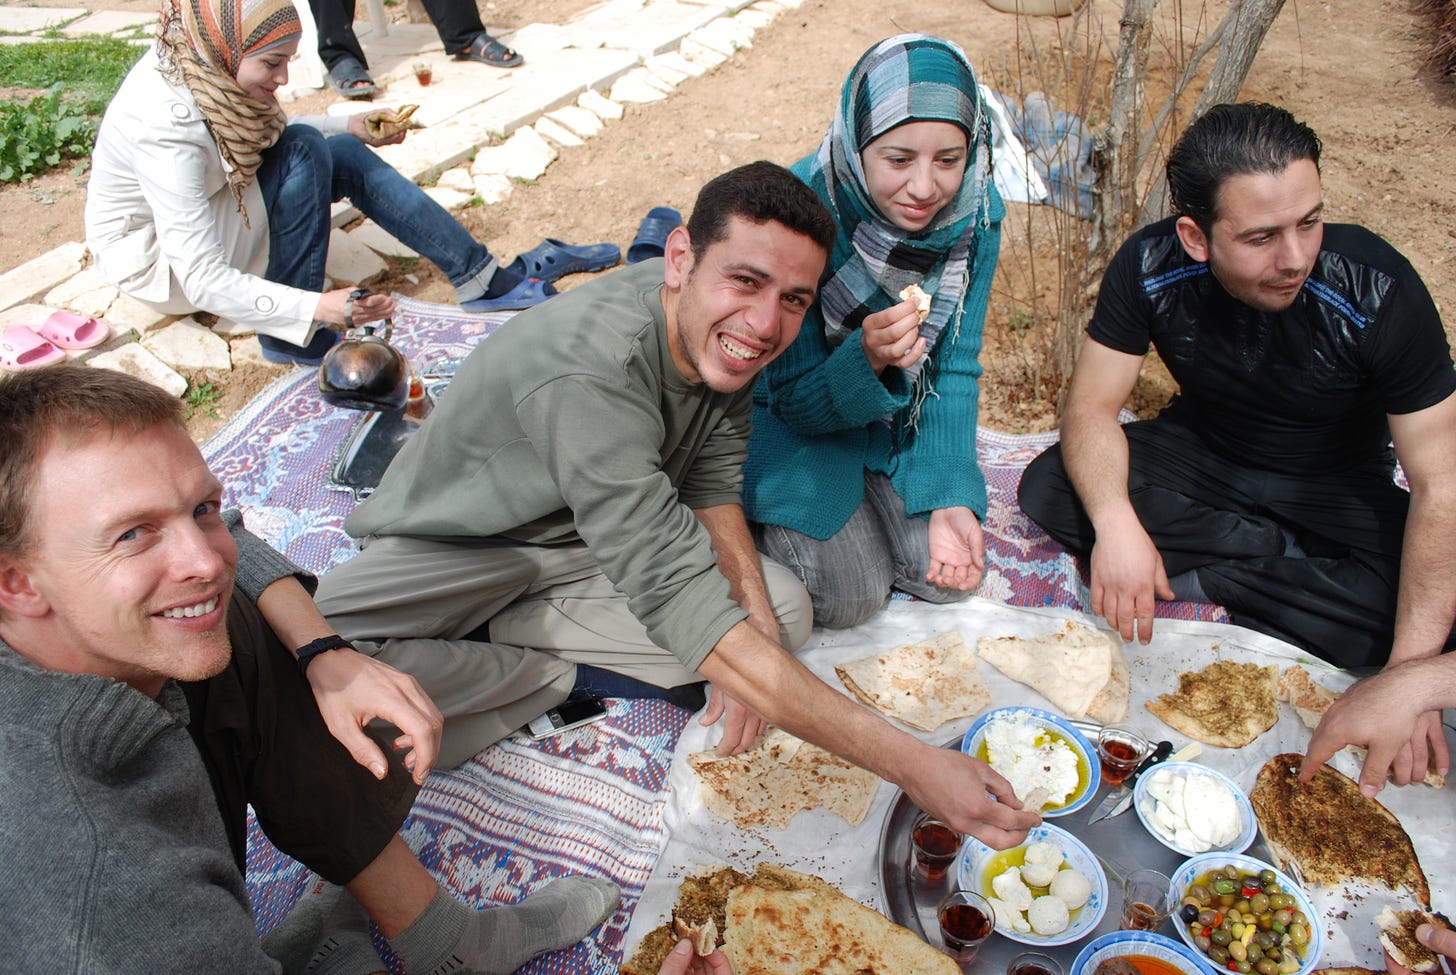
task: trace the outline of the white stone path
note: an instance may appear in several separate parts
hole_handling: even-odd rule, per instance
[[[670,96],[677,83],[715,68],[798,0],[606,0],[565,25],[532,24],[500,39],[526,56],[522,68],[486,73],[445,56],[432,25],[392,24],[383,36],[363,20],[355,24],[376,81],[410,86],[410,99],[421,103],[416,116],[424,125],[399,145],[379,150],[381,156],[415,181],[435,181],[427,191],[448,210],[464,207],[477,195],[489,206],[508,197],[517,180],[540,180],[560,152],[569,152],[623,116],[623,103],[650,103]],[[229,369],[239,356],[258,357],[257,342],[227,342],[251,331],[227,320],[208,330],[192,320],[162,316],[101,280],[81,243],[71,241],[0,275],[0,326],[43,320],[52,310],[65,309],[96,317],[111,325],[112,337],[100,346],[70,356],[144,377],[181,396],[188,384],[182,373]],[[0,5],[0,44],[35,39],[54,29],[69,36],[98,32],[139,39],[149,37],[154,16],[67,8],[26,8]],[[351,232],[333,231],[327,272],[335,287],[365,282],[386,268],[382,255],[410,256],[411,251],[367,220]],[[433,78],[429,87],[416,87],[411,66],[422,59],[432,64]],[[332,215],[336,229],[355,220],[360,214],[348,204],[337,204]],[[359,102],[331,105],[330,112],[361,111]]]

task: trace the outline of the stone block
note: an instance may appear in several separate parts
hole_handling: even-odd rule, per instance
[[[79,242],[69,242],[28,261],[0,275],[0,309],[8,308],[25,300],[45,293],[81,271],[86,253],[85,245]]]
[[[707,70],[717,66],[726,60],[731,52],[723,52],[691,36],[683,40],[679,52],[686,60]]]
[[[475,195],[475,189],[472,181],[468,190],[463,190],[453,187],[431,187],[424,190],[427,195],[444,209],[452,211],[465,207]]]
[[[672,51],[649,59],[645,62],[645,66],[657,73],[661,68],[684,77],[682,78],[702,76],[708,69],[703,66],[693,63],[676,51]]]
[[[624,117],[624,107],[619,103],[613,101],[594,89],[589,89],[581,94],[577,100],[577,105],[591,112],[604,121],[619,120]]]
[[[475,194],[487,205],[491,205],[501,202],[511,195],[514,190],[514,182],[508,177],[501,174],[485,174],[475,178]]]
[[[557,157],[557,151],[532,129],[528,127],[519,129],[502,145],[483,149],[477,155],[471,171],[476,176],[495,174],[523,180],[536,180]]]
[[[60,32],[69,37],[78,37],[91,34],[110,35],[116,34],[133,35],[144,32],[154,34],[158,18],[155,13],[131,13],[115,10],[102,10],[93,12],[63,27]]]
[[[411,258],[419,256],[417,252],[400,241],[372,220],[367,220],[348,234],[350,238],[363,244],[379,254],[388,257],[400,257]]]
[[[144,332],[166,321],[171,317],[158,311],[154,308],[126,294],[121,294],[112,303],[105,313],[107,319],[114,325],[129,327],[139,332]]]
[[[188,383],[187,379],[168,366],[139,343],[132,342],[114,350],[92,357],[86,363],[89,367],[110,369],[130,375],[148,382],[179,398],[185,393]]]
[[[200,325],[189,317],[148,333],[141,338],[140,344],[164,363],[176,370],[184,372],[196,372],[206,369],[225,371],[232,369],[228,341]]]
[[[212,331],[216,334],[229,340],[254,335],[256,331],[254,326],[241,323],[225,318],[219,318],[213,326]],[[236,354],[233,359],[236,365]]]
[[[718,19],[689,35],[692,40],[722,54],[726,57],[738,50],[751,47],[752,32],[745,25],[735,24],[735,18],[725,18]],[[687,50],[682,53],[691,60],[696,60]]]
[[[648,58],[644,63],[643,67],[651,76],[669,87],[674,88],[682,82],[701,73],[701,69],[683,70],[674,63],[667,60],[665,54]],[[679,56],[678,60],[685,64],[691,64]]]
[[[572,147],[584,145],[584,141],[577,135],[566,127],[548,117],[542,116],[533,127],[538,134],[549,141],[563,147]]]
[[[95,266],[90,266],[46,292],[44,300],[47,305],[66,308],[95,318],[103,315],[119,295],[119,291],[105,279]]]
[[[672,89],[663,84],[644,68],[639,68],[633,70],[613,84],[609,95],[615,101],[629,103],[648,103],[664,99]]]
[[[568,129],[579,137],[585,139],[599,134],[605,126],[603,120],[594,113],[577,105],[570,105],[546,114],[545,117]]]
[[[229,343],[231,350],[231,359],[235,370],[248,366],[261,367],[280,372],[291,367],[271,362],[264,358],[260,345],[253,335],[233,337]]]
[[[435,188],[454,190],[473,194],[474,190],[473,179],[468,166],[458,166],[446,170],[441,173],[435,183]]]
[[[596,8],[567,25],[574,47],[600,47],[631,52],[639,59],[675,49],[683,38],[729,10],[720,0],[710,0],[706,3],[686,3],[673,0],[653,0],[644,6],[640,3],[609,3]]]
[[[742,25],[755,32],[771,24],[774,18],[770,13],[750,8],[741,11],[732,18],[735,23]]]
[[[350,235],[335,228],[330,235],[328,256],[326,263],[326,274],[339,286],[358,285],[388,270],[388,264],[365,244],[351,240]]]
[[[7,3],[0,10],[0,29],[11,34],[25,34],[54,28],[83,16],[88,12],[83,8],[56,7],[52,8],[26,7]]]
[[[34,324],[44,320],[51,313],[52,309],[44,305],[36,303],[23,303],[0,311],[0,328],[15,324]]]

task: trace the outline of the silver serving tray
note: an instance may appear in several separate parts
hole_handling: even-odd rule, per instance
[[[330,489],[350,493],[356,501],[361,501],[375,490],[385,470],[406,441],[419,429],[423,419],[410,416],[407,411],[363,412],[342,445],[330,468],[326,486]],[[432,405],[439,401],[461,360],[446,359],[429,364],[423,376],[426,398]]]
[[[1147,832],[1133,810],[1089,826],[1088,821],[1098,805],[1095,800],[1074,813],[1049,820],[1080,838],[1099,859],[1107,876],[1109,891],[1107,909],[1097,927],[1083,939],[1068,945],[1048,948],[1024,944],[995,933],[984,944],[968,970],[999,975],[1015,955],[1025,951],[1040,951],[1060,961],[1068,973],[1079,950],[1095,937],[1118,929],[1121,912],[1121,878],[1128,869],[1153,868],[1171,876],[1185,859],[1160,843]],[[910,830],[919,808],[900,790],[885,817],[879,848],[881,898],[886,916],[938,947],[941,941],[935,910],[940,900],[953,889],[955,878],[954,864],[941,884],[929,885],[914,871]],[[1261,834],[1246,853],[1269,862],[1270,858]],[[1094,741],[1098,725],[1074,720],[1072,724]],[[1157,931],[1178,941],[1178,936],[1170,919]],[[956,736],[941,747],[959,750],[961,738]],[[1099,789],[1099,799],[1110,788],[1105,786]]]

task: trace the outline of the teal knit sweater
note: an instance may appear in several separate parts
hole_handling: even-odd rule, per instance
[[[1000,244],[1000,224],[1007,212],[998,192],[990,188],[989,226],[977,236],[957,335],[949,324],[930,353],[934,393],[923,405],[915,429],[879,422],[893,411],[900,422],[910,405],[911,389],[898,367],[886,367],[883,381],[873,373],[857,334],[831,351],[824,337],[821,318],[812,310],[794,344],[765,370],[754,392],[753,428],[744,475],[744,509],[750,521],[783,526],[823,541],[839,531],[862,502],[865,469],[888,474],[909,515],[924,517],[941,507],[966,506],[983,520],[987,502],[985,482],[976,460],[976,441],[982,332]],[[842,234],[830,259],[831,268],[847,259],[848,243]]]

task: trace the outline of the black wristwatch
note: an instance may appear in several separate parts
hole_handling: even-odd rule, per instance
[[[330,650],[339,649],[355,650],[356,648],[347,640],[336,634],[332,634],[313,641],[297,649],[295,653],[299,670],[306,678],[307,665],[319,654]]]

